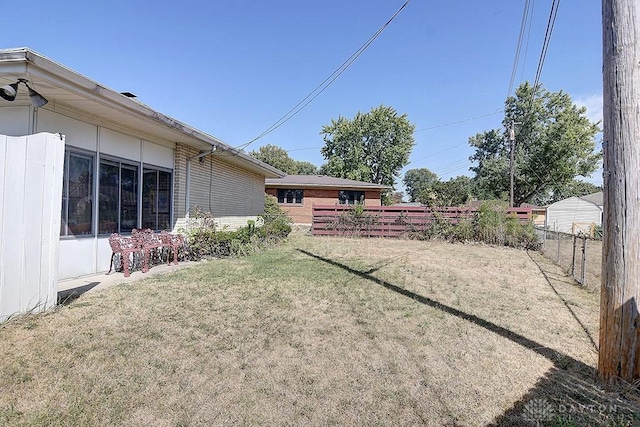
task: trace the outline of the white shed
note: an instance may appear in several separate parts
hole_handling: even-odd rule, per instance
[[[602,225],[603,200],[603,192],[598,192],[592,194],[580,197],[572,197],[553,203],[547,207],[546,224],[547,229],[561,232],[574,234],[583,233],[589,233],[592,227]]]

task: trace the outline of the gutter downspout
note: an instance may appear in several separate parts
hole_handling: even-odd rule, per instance
[[[218,149],[216,146],[212,146],[212,148],[208,151],[202,152],[197,155],[187,158],[186,163],[186,178],[185,201],[185,217],[188,217],[189,214],[190,188],[191,160],[199,159],[211,154]]]

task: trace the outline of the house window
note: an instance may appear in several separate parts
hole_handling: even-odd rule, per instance
[[[61,223],[60,236],[88,236],[93,235],[93,208],[94,156],[77,152],[67,150],[65,154],[63,172],[63,185],[61,215]]]
[[[278,203],[289,204],[303,204],[303,189],[278,189],[277,192]]]
[[[365,198],[365,191],[344,190],[340,190],[338,196],[339,204],[347,204],[351,205],[358,204],[364,204]]]
[[[142,198],[142,228],[149,228],[155,230],[167,230],[171,229],[171,185],[172,179],[171,172],[149,168],[145,167],[143,173]]]
[[[137,227],[138,221],[138,166],[114,160],[101,160],[99,175],[99,234],[120,233],[126,233]]]

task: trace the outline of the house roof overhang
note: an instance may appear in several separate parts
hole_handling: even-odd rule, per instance
[[[380,191],[392,188],[390,186],[332,177],[320,175],[286,175],[285,177],[265,180],[265,188],[272,188],[305,189],[305,188],[322,189],[357,190]]]
[[[225,161],[269,178],[284,177],[285,173],[234,148],[215,137],[198,130],[184,123],[156,111],[145,104],[96,82],[27,48],[0,49],[0,86],[14,83],[20,78],[27,79],[32,88],[49,100],[49,104],[41,108],[52,110],[70,108],[118,125],[149,137],[187,145],[202,151],[211,151],[212,155],[223,156]],[[0,105],[29,105],[29,100],[25,90],[21,90],[15,101],[11,102],[0,99]]]

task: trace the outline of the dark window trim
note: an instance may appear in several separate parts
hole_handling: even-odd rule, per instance
[[[300,206],[304,205],[304,189],[286,188],[277,188],[276,191],[276,197],[279,204],[288,205],[293,205]],[[291,201],[288,201],[290,197],[286,197],[291,193]]]
[[[100,231],[100,199],[100,167],[103,161],[112,162],[112,166],[118,166],[119,170],[118,191],[118,204],[117,208],[118,216],[116,222],[116,233],[125,234],[126,235],[131,233],[129,231],[121,232],[121,216],[122,212],[121,202],[122,204],[121,195],[122,187],[121,177],[123,166],[129,166],[129,170],[136,170],[137,190],[136,202],[138,205],[136,215],[136,228],[139,228],[141,219],[140,207],[141,185],[142,162],[123,158],[106,154],[99,154],[97,163],[98,167],[97,174],[97,194],[98,214],[96,236],[101,237],[108,236],[113,233],[108,232],[102,233]]]
[[[60,215],[61,227],[64,222],[68,223],[69,213],[68,209],[69,191],[69,187],[68,183],[69,177],[69,156],[74,155],[90,159],[93,171],[93,181],[90,190],[92,201],[91,220],[90,233],[77,235],[73,234],[64,234],[60,233],[59,238],[62,240],[68,240],[88,238],[92,238],[96,236],[96,226],[97,204],[95,199],[96,191],[96,187],[98,179],[97,168],[97,162],[98,156],[96,152],[82,148],[66,145],[64,154],[63,187],[63,193],[61,203],[61,212],[62,210],[65,197],[67,202],[65,211]]]
[[[342,205],[365,205],[366,195],[366,190],[338,190],[338,203]],[[348,197],[351,195],[348,193],[353,193],[353,197]],[[346,198],[342,195],[346,193]],[[356,200],[356,196],[359,196]]]
[[[143,205],[144,203],[144,176],[146,171],[156,171],[156,189],[159,185],[159,172],[167,173],[170,175],[169,186],[169,198],[168,202],[169,216],[169,229],[173,223],[173,209],[174,195],[173,191],[174,185],[175,174],[173,169],[158,166],[147,163],[142,163],[142,176],[141,195]],[[144,206],[141,205],[140,223],[144,225]],[[159,221],[158,216],[160,213],[158,208],[156,205],[156,217],[155,222],[157,227]],[[157,199],[155,204],[159,204],[159,199]],[[159,231],[160,229],[155,230]]]

